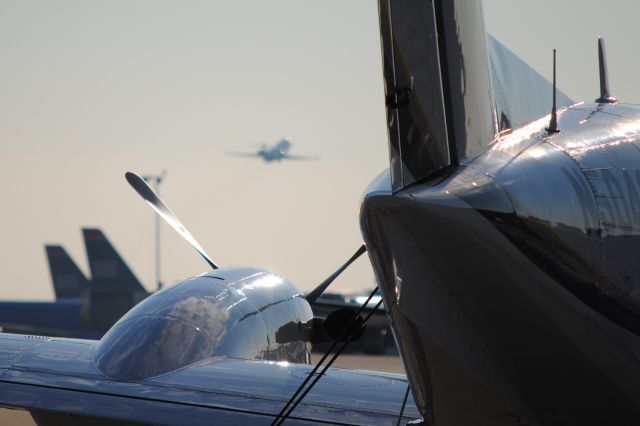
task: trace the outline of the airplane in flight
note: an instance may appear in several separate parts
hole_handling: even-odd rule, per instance
[[[267,163],[276,161],[279,162],[286,160],[301,160],[305,161],[310,160],[319,160],[320,156],[306,156],[289,154],[290,149],[292,144],[291,139],[287,137],[282,139],[278,142],[271,146],[264,144],[257,151],[252,153],[248,152],[229,152],[226,154],[233,156],[251,158],[261,158]]]
[[[129,173],[126,178],[139,194],[201,254],[214,270],[154,294],[135,307],[99,341],[55,339],[32,341],[26,336],[0,335],[0,405],[28,410],[43,424],[73,420],[136,424],[212,424],[399,424],[418,417],[417,425],[479,425],[634,424],[640,416],[640,340],[638,298],[638,172],[640,164],[640,108],[615,101],[609,90],[603,44],[599,44],[601,90],[594,103],[574,103],[485,32],[480,0],[418,2],[379,0],[384,85],[391,166],[371,182],[361,203],[361,230],[410,385],[400,376],[348,370],[318,370],[307,365],[283,362],[301,360],[314,324],[303,294],[284,278],[252,268],[220,268],[143,180]],[[324,283],[305,298],[311,301],[325,290]],[[349,321],[338,328],[353,329],[359,329]]]
[[[86,277],[64,248],[59,245],[46,245],[45,249],[49,265],[56,301],[0,301],[0,326],[5,332],[62,337],[87,338],[100,338],[118,319],[149,294],[100,229],[83,227],[82,231],[91,273],[91,280]]]

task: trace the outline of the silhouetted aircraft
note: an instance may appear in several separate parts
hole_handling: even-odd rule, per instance
[[[51,336],[70,337],[95,338],[101,336],[96,330],[91,328],[87,322],[86,309],[90,283],[71,258],[63,247],[58,245],[47,245],[45,248],[57,301],[0,301],[0,327],[4,332]]]
[[[45,245],[55,295],[57,300],[85,297],[90,285],[100,287],[124,290],[132,294],[134,300],[148,295],[146,290],[101,230],[97,228],[82,228],[83,237],[91,274],[91,282],[86,278],[77,265],[61,245]]]
[[[87,321],[86,308],[89,295],[90,282],[80,270],[62,246],[58,245],[47,245],[45,248],[50,270],[55,294],[57,300],[53,302],[49,301],[0,301],[0,327],[4,332],[51,336],[93,338],[99,337],[99,333],[90,327]]]
[[[272,146],[270,146],[263,144],[258,151],[252,153],[242,152],[229,152],[228,155],[251,158],[261,158],[266,162],[289,160],[318,160],[320,156],[310,156],[294,155],[288,154],[292,144],[290,138],[284,138]]]
[[[123,315],[141,300],[149,295],[101,230],[93,228],[83,228],[82,230],[91,272],[91,280],[87,279],[63,247],[59,245],[46,245],[45,247],[56,298],[55,302],[0,301],[0,327],[6,332],[63,337],[86,338],[99,338]]]
[[[480,0],[420,1],[379,0],[380,22],[391,166],[369,185],[361,205],[361,229],[410,384],[414,406],[402,376],[324,369],[268,361],[302,360],[314,333],[331,322],[313,322],[308,304],[323,292],[330,279],[305,297],[284,278],[250,268],[220,269],[143,180],[129,173],[127,180],[215,269],[150,296],[121,319],[100,341],[53,339],[33,343],[27,336],[0,335],[0,405],[27,409],[41,422],[87,421],[177,424],[282,424],[400,424],[420,413],[422,425],[478,425],[635,424],[640,416],[640,325],[638,305],[638,231],[640,107],[617,103],[608,90],[604,52],[600,49],[601,91],[595,103],[556,108],[567,99],[485,32]],[[339,322],[337,329],[361,330],[359,323]]]
[[[87,310],[89,322],[103,334],[119,319],[134,306],[149,295],[149,294],[100,229],[84,228],[82,230],[92,278]]]
[[[62,245],[46,245],[45,248],[54,290],[56,300],[75,299],[80,299],[86,296],[90,286],[90,282],[82,272],[77,265],[66,251]]]

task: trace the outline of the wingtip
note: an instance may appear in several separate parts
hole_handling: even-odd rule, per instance
[[[56,244],[45,244],[45,249],[48,254],[53,255],[64,254],[65,251],[62,245]]]

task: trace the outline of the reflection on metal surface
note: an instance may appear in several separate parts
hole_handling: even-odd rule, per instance
[[[138,319],[122,322],[99,343],[96,355],[96,364],[103,372],[109,376],[127,380],[133,380],[151,377],[189,365],[213,355],[225,333],[224,324],[218,324],[213,329],[220,333],[212,338],[204,332],[176,318],[147,316]]]
[[[193,278],[159,292],[142,302],[120,320],[95,346],[94,355],[96,366],[108,376],[126,380],[139,380],[172,371],[215,356],[298,362],[309,362],[307,343],[311,337],[312,312],[308,304],[298,289],[280,277],[256,270],[246,269],[217,271]]]
[[[435,0],[436,10],[439,15],[439,31],[438,36],[443,74],[442,76],[447,110],[447,119],[450,150],[459,162],[472,157],[485,150],[497,132],[494,104],[490,78],[489,61],[481,0]]]
[[[390,158],[390,175],[393,191],[397,191],[450,166],[467,161],[485,150],[500,131],[520,127],[547,113],[551,103],[552,87],[543,77],[492,37],[485,34],[481,3],[477,0],[420,2],[380,0],[379,7]],[[565,94],[558,92],[558,105],[562,107],[574,104]]]
[[[280,277],[272,275],[265,275],[253,281],[249,285],[243,286],[243,290],[244,289],[250,290],[258,288],[269,288],[274,287],[283,283],[283,279]]]
[[[640,415],[640,351],[640,251],[640,129],[639,110],[629,105],[579,105],[563,111],[558,117],[563,133],[550,135],[542,130],[548,117],[496,141],[488,151],[443,178],[409,188],[393,195],[376,192],[364,197],[361,214],[362,231],[418,405],[426,420],[441,424],[554,424],[569,419],[574,424],[621,423]],[[475,408],[479,406],[492,415],[480,416]],[[401,276],[402,288],[396,287]]]
[[[492,88],[498,122],[498,127],[500,131],[507,129],[518,129],[535,119],[548,115],[552,102],[552,86],[548,81],[492,36],[487,34],[487,42],[491,72]],[[557,107],[567,107],[575,103],[565,94],[561,91],[557,91]]]
[[[268,424],[300,382],[309,372],[312,366],[285,362],[260,362],[217,357],[168,374],[132,383],[109,378],[92,369],[91,363],[74,369],[72,357],[88,358],[90,345],[84,344],[80,349],[61,358],[51,357],[48,371],[29,363],[11,369],[0,381],[0,406],[15,406],[36,409],[44,412],[66,412],[78,424],[92,424],[96,418],[147,424],[186,424],[211,424],[212,418],[216,424]],[[290,424],[303,424],[332,423],[390,425],[395,424],[407,382],[405,375],[365,372],[331,368],[296,411],[296,418],[291,420]],[[402,423],[416,419],[419,415],[410,397]],[[0,335],[0,348],[8,348],[2,340]],[[64,343],[63,338],[55,343]]]
[[[445,115],[436,34],[436,19],[433,4],[419,3],[404,0],[398,1],[383,0],[379,2],[384,68],[384,74],[390,142],[391,174],[393,189],[397,190],[421,178],[450,164]]]

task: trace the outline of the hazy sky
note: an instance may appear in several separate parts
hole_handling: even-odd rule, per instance
[[[219,265],[255,265],[286,276],[305,290],[311,289],[345,260],[362,243],[358,223],[359,198],[367,183],[388,164],[377,12],[375,0],[309,1],[56,1],[0,0],[0,220],[0,299],[49,299],[53,296],[43,247],[45,243],[62,243],[85,272],[88,268],[80,233],[82,225],[102,228],[147,288],[153,289],[153,213],[126,184],[123,172],[157,173],[166,168],[168,175],[160,190],[164,199]],[[640,7],[633,0],[604,3],[600,1],[527,1],[487,0],[484,8],[489,31],[543,74],[551,75],[551,48],[558,48],[558,83],[573,99],[590,101],[598,97],[596,36],[606,36],[612,93],[622,100],[640,102],[640,88],[636,87],[637,60],[634,29]],[[207,264],[166,226],[162,230],[162,276],[167,283],[207,270]],[[251,150],[261,143],[271,143],[286,135],[293,139],[292,153],[320,155],[322,161],[275,164],[226,156],[224,151]],[[369,263],[364,257],[337,281],[333,289],[359,290],[374,287]]]

